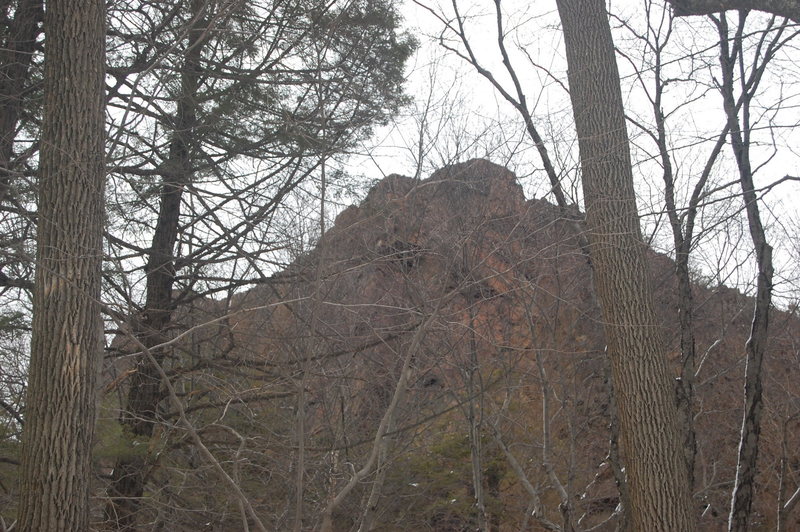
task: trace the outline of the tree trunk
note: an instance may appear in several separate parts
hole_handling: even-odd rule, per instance
[[[694,426],[694,382],[696,346],[693,314],[694,310],[693,293],[689,268],[689,254],[692,248],[694,217],[696,213],[696,203],[691,203],[686,211],[686,229],[684,229],[675,199],[675,183],[671,159],[668,147],[664,113],[661,105],[664,86],[661,77],[662,69],[660,53],[656,59],[655,69],[657,80],[653,110],[657,126],[657,142],[663,170],[664,191],[666,210],[672,232],[675,249],[675,273],[677,284],[677,306],[680,330],[681,372],[680,379],[676,387],[677,403],[681,418],[684,442],[683,446],[686,460],[690,493],[694,492],[694,473],[697,444]],[[698,186],[705,182],[701,177]],[[716,158],[717,150],[712,157]]]
[[[569,73],[570,92],[579,141],[587,221],[596,290],[603,315],[619,412],[620,432],[631,498],[630,517],[633,530],[662,531],[681,531],[694,529],[678,413],[653,306],[645,258],[645,247],[640,232],[623,106],[608,17],[603,0],[557,0],[564,31]]]
[[[471,305],[468,310],[469,314],[469,355],[468,366],[465,370],[466,390],[468,401],[466,411],[472,470],[472,476],[473,494],[477,511],[478,531],[483,532],[488,532],[488,523],[483,486],[484,473],[482,443],[483,399],[483,384],[479,369],[475,328],[475,309]],[[476,409],[476,399],[480,402]],[[465,251],[465,268],[466,266],[466,249]]]
[[[385,484],[386,474],[389,468],[389,464],[387,464],[389,442],[389,438],[384,438],[379,449],[378,461],[376,467],[375,479],[372,483],[369,494],[362,513],[362,517],[358,532],[371,532],[375,529],[375,522],[378,517],[380,500],[383,494],[383,489]],[[394,422],[387,428],[387,433],[394,431]]]
[[[89,529],[89,492],[91,481],[91,449],[95,419],[97,375],[102,348],[102,324],[99,305],[104,214],[104,101],[105,3],[99,0],[50,0],[45,21],[46,36],[44,121],[41,141],[37,255],[30,370],[26,404],[26,419],[23,448],[19,529],[23,531],[76,531]]]
[[[29,71],[37,38],[40,32],[38,24],[43,17],[42,0],[20,0],[16,8],[9,35],[0,49],[0,202],[4,202],[8,198],[12,172],[13,148],[23,97],[23,91],[29,76]]]
[[[196,121],[196,98],[200,77],[199,63],[206,35],[202,17],[205,0],[192,0],[191,11],[193,28],[189,33],[181,81],[181,89],[174,126],[173,138],[170,143],[168,159],[163,165],[159,212],[146,267],[146,297],[145,306],[137,328],[137,333],[142,342],[151,352],[158,364],[162,364],[165,352],[155,347],[167,339],[165,332],[171,320],[174,308],[173,291],[175,276],[174,251],[177,241],[182,196],[185,188],[191,181],[192,165],[190,153],[191,137]],[[127,402],[122,408],[121,422],[129,436],[144,442],[152,438],[159,405],[165,397],[156,366],[147,358],[141,358],[131,378]],[[106,511],[106,517],[122,530],[135,530],[139,499],[143,496],[146,477],[146,456],[126,457],[119,458],[114,467],[111,502]]]
[[[719,22],[722,81],[721,87],[732,149],[737,165],[749,230],[755,251],[758,272],[755,304],[750,335],[745,345],[746,355],[744,398],[744,408],[735,481],[729,518],[729,531],[746,531],[749,526],[749,520],[755,489],[755,480],[763,404],[763,375],[762,366],[768,340],[773,274],[772,249],[767,240],[760,216],[749,154],[751,125],[748,121],[751,93],[741,94],[744,124],[739,122],[738,107],[734,95],[734,82],[738,51],[741,44],[741,25],[732,49],[728,42],[727,23],[723,14]]]

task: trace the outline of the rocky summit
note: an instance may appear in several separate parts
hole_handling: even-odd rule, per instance
[[[422,181],[393,174],[377,183],[359,205],[345,209],[315,248],[260,285],[225,302],[205,300],[180,313],[184,328],[214,321],[176,342],[171,371],[188,413],[217,457],[234,469],[241,486],[274,529],[284,529],[299,496],[306,526],[328,512],[334,530],[475,530],[479,525],[493,531],[554,529],[568,519],[580,529],[614,530],[620,521],[620,483],[624,483],[624,453],[616,439],[617,410],[612,398],[602,322],[592,287],[591,267],[577,240],[583,219],[577,208],[564,211],[541,199],[526,199],[513,173],[484,159],[445,167]],[[744,347],[749,333],[753,302],[732,288],[696,284],[693,288],[697,356],[693,421],[697,434],[694,495],[701,530],[725,529],[743,408]],[[765,371],[765,408],[755,508],[766,530],[774,524],[782,463],[797,472],[800,341],[800,323],[793,314],[775,311]],[[190,527],[205,518],[168,504],[170,496],[200,500],[219,517],[219,530],[240,525],[235,504],[178,430],[157,434],[149,445],[160,453],[150,476],[149,512],[175,512],[171,519]],[[669,256],[647,252],[665,354],[677,379],[680,372],[679,333],[674,265]],[[175,414],[165,405],[163,417]]]

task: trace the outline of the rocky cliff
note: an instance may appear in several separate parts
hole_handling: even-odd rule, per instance
[[[338,530],[356,529],[365,519],[377,530],[472,530],[482,522],[491,530],[536,530],[562,521],[566,509],[581,529],[613,530],[617,524],[621,468],[613,441],[614,410],[604,354],[603,328],[592,292],[591,270],[575,239],[582,218],[577,210],[566,215],[544,200],[526,200],[513,173],[482,159],[448,167],[421,181],[393,174],[375,185],[361,204],[344,210],[315,249],[260,286],[223,303],[206,304],[185,320],[195,323],[227,313],[229,317],[201,330],[183,346],[176,371],[188,406],[218,455],[235,464],[247,493],[275,529],[290,528],[298,490],[303,496],[303,526],[314,527],[322,510],[375,451],[375,464],[333,514]],[[697,514],[704,530],[724,529],[733,477],[741,414],[744,351],[753,303],[733,289],[695,285],[698,366],[695,403],[698,438],[696,485]],[[800,471],[797,435],[798,390],[800,325],[794,317],[776,311],[765,377],[766,401],[756,514],[764,528],[774,523],[782,454],[788,493],[796,489]],[[164,453],[152,482],[173,485],[178,474],[182,487],[153,494],[165,508],[165,496],[201,498],[222,528],[235,525],[234,502],[216,493],[212,475],[173,433],[163,436]],[[649,255],[665,352],[678,376],[678,326],[672,261],[652,251]],[[176,518],[190,523],[208,516],[176,511]],[[389,408],[387,435],[375,442],[375,435]],[[475,505],[476,490],[485,509]]]

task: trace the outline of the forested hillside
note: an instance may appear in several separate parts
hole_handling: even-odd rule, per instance
[[[483,523],[491,530],[537,530],[569,520],[579,529],[613,530],[619,523],[619,476],[625,464],[619,459],[603,326],[592,292],[591,271],[574,235],[574,225],[584,223],[577,208],[567,220],[547,200],[526,200],[513,173],[486,160],[449,166],[422,180],[394,175],[379,181],[360,205],[346,209],[314,249],[255,288],[230,300],[199,299],[181,310],[164,365],[188,419],[217,459],[230,470],[268,529],[290,529],[295,498],[300,496],[302,526],[312,528],[329,512],[334,530],[471,530]],[[122,354],[139,348],[119,338],[117,363],[107,367],[98,448],[107,474],[117,453],[140,453],[146,460],[146,495],[139,506],[139,522],[180,528],[228,530],[241,528],[237,497],[216,480],[216,472],[189,443],[172,399],[166,398],[159,410],[160,428],[153,437],[142,441],[118,431],[118,407],[130,393],[132,365]],[[749,331],[752,300],[725,286],[695,286],[694,312],[698,354],[695,425],[697,444],[695,514],[704,530],[724,530],[739,433],[742,354]],[[773,527],[782,460],[796,462],[798,419],[789,419],[798,400],[800,319],[777,312],[765,372],[766,406],[755,512],[761,529]],[[649,251],[648,262],[657,302],[658,320],[673,378],[680,375],[679,330],[673,260]],[[109,494],[109,479],[98,481],[98,494]]]
[[[800,152],[799,0],[550,0],[0,0],[0,532],[190,530],[395,531],[788,531],[800,528]]]

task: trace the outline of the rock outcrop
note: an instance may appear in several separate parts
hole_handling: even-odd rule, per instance
[[[334,514],[337,527],[348,531],[362,519],[368,501],[377,502],[371,518],[379,530],[473,530],[479,518],[474,499],[475,479],[480,477],[487,521],[492,530],[539,529],[546,520],[559,523],[567,506],[575,523],[613,531],[619,501],[609,426],[613,421],[600,315],[593,297],[590,268],[576,241],[577,209],[564,218],[556,207],[542,200],[526,200],[513,172],[487,161],[475,160],[447,167],[422,180],[393,175],[377,183],[360,205],[345,209],[314,250],[265,283],[207,312],[230,315],[198,335],[183,350],[188,408],[220,454],[241,465],[242,484],[275,529],[288,529],[296,490],[303,489],[305,526],[313,526],[323,507],[372,452],[376,430],[392,400],[404,360],[410,356],[410,376],[381,447],[377,472],[372,470]],[[696,503],[702,530],[722,530],[727,516],[741,417],[744,345],[748,334],[752,301],[727,287],[695,286],[697,344],[696,424],[698,435]],[[774,521],[784,434],[788,434],[788,491],[796,488],[798,469],[797,420],[800,368],[800,324],[795,317],[776,311],[765,378],[765,412],[756,513],[766,527]],[[678,375],[678,326],[672,261],[652,251],[649,255],[665,350]],[[211,473],[202,469],[182,474],[183,482],[206,494],[215,489],[201,480]],[[177,446],[169,460],[173,472],[188,466],[192,453]],[[296,478],[302,438],[303,487]],[[222,500],[215,511],[221,512],[233,502]],[[242,440],[233,437],[222,425],[231,426]]]

